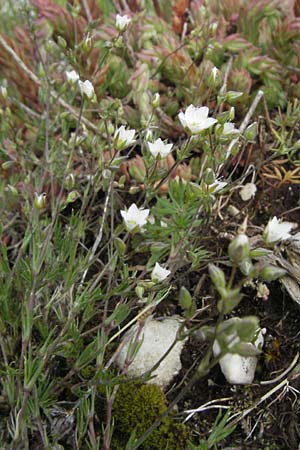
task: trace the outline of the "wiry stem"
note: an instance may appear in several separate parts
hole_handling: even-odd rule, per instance
[[[94,243],[90,254],[88,259],[88,263],[87,267],[84,272],[81,280],[80,285],[83,285],[84,282],[88,272],[89,266],[93,259],[100,243],[102,239],[104,226],[108,211],[109,200],[110,200],[113,184],[114,179],[114,175],[112,174],[104,206],[103,214],[99,230],[97,237]]]
[[[9,54],[12,58],[27,75],[33,82],[39,86],[43,85],[42,84],[38,77],[27,67],[21,59],[15,52],[7,43],[0,33],[0,44]],[[75,117],[78,119],[80,114],[74,108],[61,98],[57,92],[51,89],[50,92],[51,96],[62,106]],[[81,121],[90,129],[96,134],[102,136],[102,134],[99,130],[94,124],[84,117],[81,117]]]

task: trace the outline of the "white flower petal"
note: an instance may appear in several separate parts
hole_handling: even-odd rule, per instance
[[[235,134],[240,134],[240,132],[239,130],[235,128],[234,123],[229,122],[225,122],[227,123],[224,123],[223,128],[222,135],[225,135],[230,134],[228,135]]]
[[[159,137],[154,143],[148,142],[148,145],[150,153],[155,157],[156,157],[159,155],[163,158],[167,156],[170,153],[173,146],[173,144],[165,144]]]
[[[80,90],[82,95],[85,95],[88,99],[92,100],[94,96],[95,98],[95,93],[94,88],[92,84],[89,80],[84,81],[79,80],[78,82]]]
[[[203,107],[197,108],[193,105],[189,105],[185,112],[186,113],[180,112],[178,116],[181,123],[184,128],[189,130],[193,134],[201,133],[200,132],[213,126],[217,121],[216,119],[208,117],[209,110],[208,107]]]
[[[150,210],[148,209],[140,209],[133,203],[129,208],[127,211],[123,210],[119,211],[124,221],[126,228],[130,231],[137,227],[143,227],[147,222],[147,218],[149,214]]]
[[[290,238],[291,236],[290,232],[293,227],[293,223],[289,222],[282,222],[278,220],[276,216],[269,220],[269,221],[263,233],[263,237],[264,239],[267,244],[274,244],[282,240],[285,240]]]
[[[219,180],[215,180],[212,184],[209,185],[209,190],[214,193],[215,193],[221,190],[228,184],[227,182],[223,182]]]
[[[116,24],[116,29],[120,32],[122,32],[126,30],[128,26],[131,21],[131,17],[130,19],[127,15],[122,16],[118,14],[116,16],[115,26]]]
[[[151,274],[151,277],[152,281],[161,282],[167,278],[170,275],[171,271],[166,269],[159,265],[159,263],[156,263],[154,268]]]
[[[115,131],[114,138],[114,144],[116,149],[119,150],[123,150],[129,146],[136,142],[134,138],[136,130],[132,129],[126,130],[124,125],[122,125]]]
[[[79,79],[79,74],[74,70],[70,71],[66,71],[66,77],[68,82],[72,84],[76,83]]]
[[[187,128],[187,123],[185,114],[182,112],[181,111],[178,115],[178,117],[181,123],[184,128]]]

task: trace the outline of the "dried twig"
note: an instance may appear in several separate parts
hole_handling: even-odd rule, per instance
[[[294,358],[291,364],[289,365],[287,369],[283,371],[280,375],[275,378],[271,380],[263,381],[260,382],[261,385],[266,385],[275,383],[279,381],[287,375],[295,366],[299,358],[299,353],[297,353]]]

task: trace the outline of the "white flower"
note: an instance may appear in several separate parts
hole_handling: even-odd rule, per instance
[[[114,145],[117,150],[123,150],[129,146],[136,142],[134,138],[135,134],[135,129],[126,130],[124,126],[123,125],[117,129],[114,135]]]
[[[209,185],[209,191],[215,193],[221,190],[228,184],[227,182],[223,182],[219,180],[216,180],[216,181]]]
[[[147,222],[147,218],[149,214],[150,210],[148,209],[141,209],[137,207],[135,203],[133,203],[129,208],[127,211],[123,210],[120,211],[124,221],[127,229],[130,231],[137,227],[143,227]]]
[[[285,240],[290,238],[291,236],[290,232],[293,227],[293,223],[289,222],[280,222],[277,218],[276,216],[272,218],[274,219],[270,219],[263,233],[263,237],[264,241],[268,244],[274,244],[282,240]]]
[[[223,124],[223,128],[222,135],[236,135],[240,134],[240,132],[239,130],[235,128],[234,124],[230,122],[226,122]]]
[[[163,268],[163,267],[158,264],[160,263],[156,263],[155,266],[152,271],[151,276],[152,281],[158,282],[162,282],[163,281],[170,275],[171,271]]]
[[[74,84],[79,80],[79,76],[77,72],[74,70],[70,71],[66,71],[66,76],[67,80],[70,84]]]
[[[122,16],[118,14],[117,13],[115,24],[117,31],[121,32],[120,33],[125,31],[126,30],[128,26],[131,21],[131,17],[130,19],[127,15]]]
[[[78,82],[80,90],[82,95],[87,97],[90,100],[96,100],[96,96],[93,85],[92,84],[89,80],[84,81],[79,80]]]
[[[151,153],[154,157],[158,157],[156,156],[160,155],[162,159],[163,158],[167,156],[170,153],[173,146],[173,144],[165,144],[159,137],[154,143],[148,142],[149,149]]]
[[[188,130],[193,134],[197,134],[204,130],[205,130],[213,126],[217,121],[216,119],[208,117],[209,110],[208,107],[203,107],[197,108],[193,105],[189,105],[185,112],[186,113],[180,112],[178,117],[183,127]]]
[[[255,184],[253,183],[246,183],[241,189],[239,193],[240,196],[243,201],[247,201],[254,197],[257,190],[257,188]]]

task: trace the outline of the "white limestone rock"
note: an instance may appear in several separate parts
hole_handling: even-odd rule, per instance
[[[250,356],[246,357],[236,354],[228,353],[220,359],[219,363],[221,370],[225,377],[227,381],[231,384],[250,384],[253,382],[258,359],[256,356]],[[266,329],[261,329],[255,343],[256,348],[261,349],[263,345],[264,341],[264,336]],[[215,357],[219,355],[221,350],[219,344],[216,339],[213,345],[213,352]],[[228,337],[228,341],[235,338],[234,334]]]
[[[142,343],[133,361],[129,366],[127,373],[129,376],[138,377],[142,375],[153,367],[165,353],[174,341],[178,330],[180,326],[180,318],[177,316],[171,316],[160,321],[151,318],[146,321],[139,339]],[[156,384],[163,388],[167,386],[173,378],[181,369],[181,365],[180,356],[184,345],[184,341],[178,341],[169,354],[165,358],[157,369],[151,373],[156,376],[148,382]],[[125,334],[124,339],[126,343],[120,352],[116,360],[117,365],[122,368],[125,362],[129,345],[137,330],[137,325],[135,325]]]

